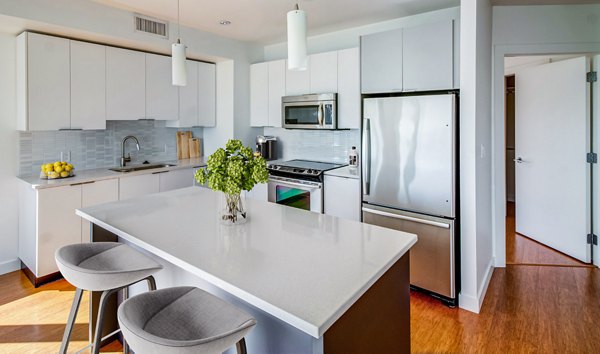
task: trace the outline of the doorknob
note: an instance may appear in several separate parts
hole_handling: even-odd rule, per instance
[[[519,158],[513,159],[514,162],[521,163],[525,162],[521,157],[517,157]]]

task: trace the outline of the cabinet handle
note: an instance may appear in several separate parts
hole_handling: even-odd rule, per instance
[[[82,182],[78,183],[70,184],[70,186],[76,186],[80,185],[91,184],[95,183],[95,181],[89,181],[85,182]]]
[[[154,172],[151,174],[158,174],[167,173],[171,171],[157,171],[159,172]]]
[[[62,131],[80,131],[84,129],[80,128],[60,128],[57,130]]]

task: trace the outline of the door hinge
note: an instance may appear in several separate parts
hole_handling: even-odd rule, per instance
[[[590,71],[592,72],[588,72],[586,76],[586,81],[592,83],[597,81],[597,72],[595,71]]]
[[[594,234],[588,234],[587,237],[587,244],[599,245],[598,244],[598,236]]]
[[[587,152],[586,159],[587,163],[597,163],[597,154],[592,152],[588,153]]]

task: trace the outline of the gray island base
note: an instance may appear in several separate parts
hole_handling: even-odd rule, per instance
[[[217,215],[220,194],[194,187],[77,210],[77,214],[92,223],[92,241],[117,241],[127,243],[154,258],[166,267],[155,276],[159,288],[181,285],[197,286],[214,294],[254,316],[259,324],[246,338],[249,353],[410,353],[409,250],[417,239],[415,235],[259,201],[248,200],[250,219],[246,224],[232,227],[219,224]],[[146,284],[139,284],[129,288],[130,296],[146,290]],[[104,333],[111,333],[116,327],[116,321],[107,321]],[[97,295],[93,295],[91,309],[95,308]],[[116,310],[117,298],[112,305]]]

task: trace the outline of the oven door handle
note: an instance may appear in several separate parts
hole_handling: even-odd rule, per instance
[[[272,179],[272,178],[268,181],[273,182],[279,184],[291,186],[296,187],[301,187],[315,189],[321,189],[322,185],[317,183],[313,184],[309,184],[293,182],[282,180],[276,179]]]

